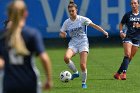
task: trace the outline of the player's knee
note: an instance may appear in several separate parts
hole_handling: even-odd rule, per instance
[[[126,52],[125,57],[128,57],[130,60],[131,56],[128,52],[127,54]]]
[[[86,64],[82,63],[80,63],[81,69],[84,70],[86,69]]]
[[[64,59],[65,63],[68,64],[70,59],[69,57],[65,56]]]

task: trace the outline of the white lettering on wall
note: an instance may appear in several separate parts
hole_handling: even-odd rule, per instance
[[[51,7],[54,7],[52,6],[50,7],[48,0],[40,0],[41,3],[43,8],[46,20],[48,24],[47,29],[48,32],[59,32],[60,28],[61,28],[61,24],[64,13],[66,10],[67,15],[69,15],[67,8],[68,4],[69,4],[69,0],[60,0],[58,8],[57,7],[56,12],[57,12],[55,18],[53,18],[53,15],[51,11]],[[84,15],[86,15],[90,0],[82,0],[82,4],[81,5],[80,10],[78,10],[80,15],[86,16]]]
[[[118,0],[118,6],[116,7],[108,7],[108,2],[110,1],[106,0],[101,0],[101,25],[104,29],[109,30],[110,30],[111,27],[110,26],[109,21],[108,23],[109,19],[109,14],[116,14],[117,12],[119,21],[120,22],[125,12],[125,0]],[[117,24],[116,29],[118,29],[118,25]],[[117,20],[113,19],[111,20],[115,20],[115,21]]]

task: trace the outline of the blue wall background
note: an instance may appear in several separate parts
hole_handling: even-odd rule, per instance
[[[27,25],[29,25],[38,29],[42,34],[44,38],[58,38],[59,36],[59,30],[61,27],[64,20],[68,18],[67,3],[68,5],[69,0],[23,0],[26,2],[29,13],[29,15],[27,21]],[[91,19],[95,24],[99,25],[109,32],[110,35],[115,36],[119,35],[118,30],[118,25],[124,13],[130,10],[130,0],[75,0],[75,2],[78,6],[78,10],[79,14],[87,17]],[[3,23],[5,19],[6,21],[7,16],[6,15],[6,8],[8,4],[11,0],[0,0],[0,12],[1,10],[0,17],[0,28],[3,28]],[[88,36],[91,37],[98,36],[102,36],[103,34],[90,27],[88,27]]]

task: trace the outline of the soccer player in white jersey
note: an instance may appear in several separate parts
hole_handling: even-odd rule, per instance
[[[87,58],[89,50],[89,45],[88,40],[85,29],[86,29],[86,25],[87,27],[88,25],[102,32],[103,32],[103,34],[107,37],[108,37],[108,33],[99,26],[95,24],[88,18],[78,15],[77,14],[77,5],[73,2],[75,1],[70,1],[69,6],[68,4],[68,9],[70,16],[71,17],[67,19],[63,24],[62,28],[60,30],[60,37],[62,38],[66,38],[66,32],[68,32],[71,38],[70,42],[69,43],[68,48],[64,57],[64,59],[65,63],[69,66],[68,67],[75,73],[73,74],[71,79],[73,80],[75,78],[79,77],[79,73],[74,64],[72,60],[70,59],[77,53],[81,54],[80,55],[80,66],[82,71],[81,76],[82,74],[82,88],[87,88],[86,82],[87,76],[87,67],[86,69]]]

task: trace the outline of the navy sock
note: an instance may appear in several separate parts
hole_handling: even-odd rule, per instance
[[[125,74],[129,64],[129,58],[125,56],[121,65],[117,73],[122,74],[120,73],[125,72]]]

